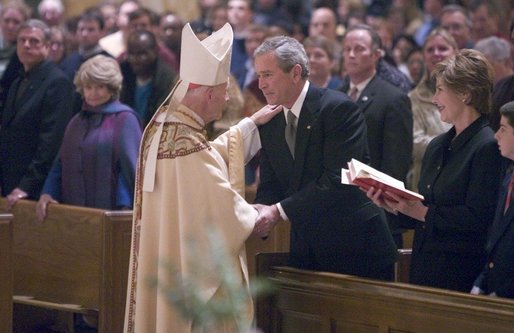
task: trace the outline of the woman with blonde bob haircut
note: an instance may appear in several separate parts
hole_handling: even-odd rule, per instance
[[[71,119],[67,127],[58,156],[47,178],[36,208],[38,218],[42,221],[46,216],[47,204],[61,202],[67,204],[106,209],[122,209],[132,207],[135,176],[135,168],[142,131],[138,117],[130,107],[118,101],[122,83],[122,77],[118,63],[114,59],[101,55],[97,55],[82,64],[74,79],[75,84],[84,101],[80,112]]]
[[[84,86],[92,84],[100,84],[105,86],[110,92],[113,99],[118,99],[121,91],[123,78],[120,69],[118,62],[114,59],[106,56],[100,55],[92,58],[82,64],[74,79],[74,84],[77,88],[77,90],[84,98]]]
[[[477,51],[465,49],[445,61],[436,65],[432,74],[436,80],[436,91],[432,100],[441,115],[441,120],[452,125],[451,129],[433,139],[428,146],[422,164],[419,191],[424,197],[424,201],[408,201],[388,192],[395,201],[382,198],[382,191],[371,188],[367,194],[377,204],[393,214],[401,213],[405,217],[404,222],[414,227],[415,231],[410,276],[410,282],[415,284],[467,292],[471,289],[475,278],[480,272],[486,260],[485,247],[488,228],[493,219],[497,200],[497,190],[501,180],[501,158],[493,132],[489,125],[486,114],[489,113],[493,78],[492,67],[483,54]]]

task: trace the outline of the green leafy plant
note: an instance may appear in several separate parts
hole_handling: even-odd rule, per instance
[[[199,253],[201,247],[195,239],[188,239],[188,265],[192,270],[187,279],[183,277],[180,271],[172,263],[166,262],[160,263],[167,273],[167,281],[159,281],[155,277],[149,281],[151,287],[158,288],[165,296],[169,304],[186,319],[190,320],[195,324],[195,328],[206,333],[228,321],[235,323],[237,332],[244,333],[251,332],[253,319],[247,317],[249,298],[258,296],[273,291],[272,285],[266,280],[255,278],[251,281],[250,290],[240,283],[241,275],[237,267],[234,267],[224,243],[222,235],[211,227],[206,230],[209,253]],[[198,278],[207,275],[212,275],[213,271],[221,280],[222,297],[210,300],[204,299]],[[212,266],[202,267],[195,258],[209,255]]]

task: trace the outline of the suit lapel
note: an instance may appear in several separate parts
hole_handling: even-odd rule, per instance
[[[496,213],[491,230],[491,233],[487,245],[487,249],[490,250],[494,247],[497,242],[501,237],[514,218],[514,203],[510,205],[504,215],[504,208],[507,192],[507,186],[510,181],[511,177],[511,172],[505,178],[502,184],[501,189],[499,196]]]
[[[16,96],[16,92],[21,81],[21,77],[17,77],[11,86],[12,91],[8,94],[8,96],[5,107],[4,108],[4,113],[2,121],[3,124],[6,125],[14,118],[16,108],[15,106]]]
[[[295,151],[294,170],[290,185],[294,190],[298,189],[301,184],[301,178],[306,156],[306,150],[308,146],[310,138],[312,126],[312,123],[318,118],[320,110],[320,91],[311,85],[310,86],[303,104],[298,122],[296,137]]]
[[[373,101],[376,94],[377,86],[377,77],[375,74],[375,76],[367,85],[361,93],[357,101],[356,102],[360,109],[364,112],[372,102]]]
[[[6,110],[6,117],[5,124],[6,124],[14,119],[17,113],[24,112],[24,106],[30,103],[31,97],[37,93],[37,89],[34,87],[41,87],[43,82],[48,74],[49,68],[47,61],[42,62],[44,63],[38,65],[42,67],[36,69],[22,96],[16,101],[17,90],[23,78],[20,75],[13,84],[13,87],[16,87],[14,91],[9,93],[9,98]]]

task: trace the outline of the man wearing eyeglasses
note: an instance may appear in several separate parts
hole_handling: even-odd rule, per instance
[[[4,109],[0,115],[1,122],[0,129],[0,183],[1,195],[7,197],[9,210],[19,200],[24,198],[33,199],[38,198],[41,189],[54,158],[59,148],[65,127],[71,115],[72,97],[72,84],[58,68],[50,61],[46,59],[49,50],[50,40],[50,29],[40,20],[29,20],[21,25],[17,37],[17,54],[23,66],[23,70],[10,87]]]

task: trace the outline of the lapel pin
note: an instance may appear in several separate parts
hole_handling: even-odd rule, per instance
[[[309,130],[311,129],[311,125],[309,125],[305,128]]]
[[[367,96],[363,96],[362,99],[362,101],[366,102],[368,99],[368,97]]]

